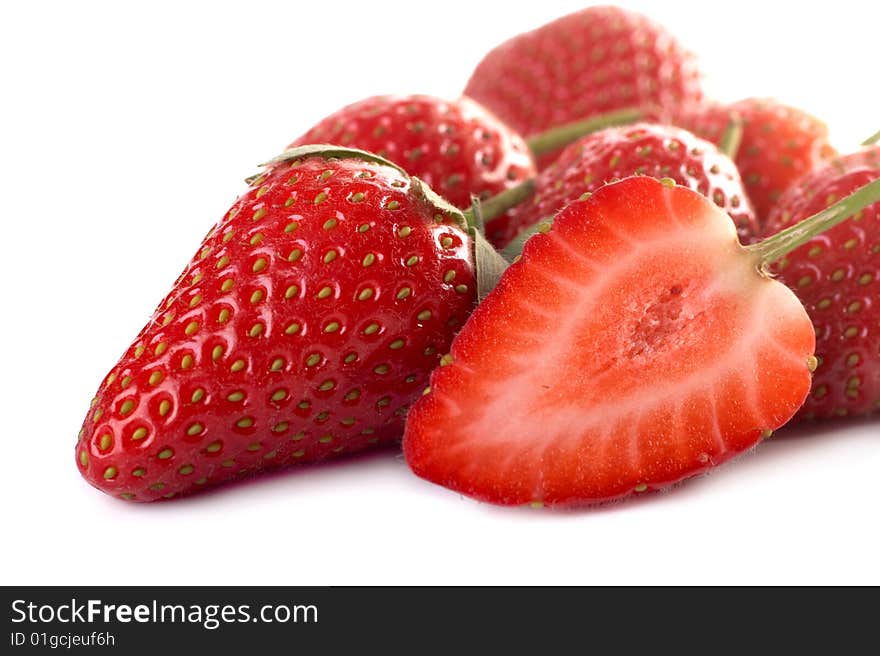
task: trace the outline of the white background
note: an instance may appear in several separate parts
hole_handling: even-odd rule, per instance
[[[880,497],[880,423],[863,423],[778,436],[739,462],[666,494],[594,511],[563,513],[502,509],[478,504],[415,478],[394,451],[287,472],[185,500],[149,505],[128,505],[97,492],[81,480],[72,457],[76,434],[98,382],[132,339],[210,227],[243,188],[242,179],[317,120],[346,103],[380,92],[423,92],[455,97],[482,53],[502,39],[583,6],[578,2],[315,2],[187,3],[179,1],[150,3],[4,2],[0,11],[0,178],[2,182],[0,367],[2,524],[0,583],[135,584],[880,583],[878,504]],[[839,148],[848,149],[880,127],[876,73],[878,9],[868,2],[624,2],[665,23],[702,56],[709,92],[729,101],[745,95],[775,95],[827,119]]]

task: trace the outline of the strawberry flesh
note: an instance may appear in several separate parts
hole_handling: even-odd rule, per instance
[[[556,217],[551,231],[530,238],[519,261],[511,266],[455,339],[447,365],[432,374],[430,392],[411,409],[404,440],[405,457],[417,475],[479,499],[500,504],[578,505],[606,501],[661,488],[700,473],[751,448],[794,415],[809,390],[814,337],[806,312],[789,289],[757,272],[754,259],[740,247],[730,219],[698,193],[639,176],[603,187],[589,198],[572,203]]]

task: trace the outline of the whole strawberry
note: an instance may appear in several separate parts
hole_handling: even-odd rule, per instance
[[[354,103],[325,118],[289,146],[323,143],[352,147],[376,153],[394,162],[421,179],[446,200],[462,209],[470,207],[472,194],[484,200],[534,177],[535,166],[526,144],[520,136],[477,103],[466,98],[453,101],[422,95],[405,96],[376,96]]]
[[[814,324],[817,337],[816,353],[819,363],[810,395],[797,417],[804,419],[821,419],[864,415],[880,409],[880,204],[874,204],[832,230],[814,238],[784,259],[774,268],[779,278],[793,290],[804,304]],[[771,213],[767,228],[768,233],[777,232],[824,208],[869,182],[880,178],[880,146],[837,159],[807,175],[786,193]]]
[[[710,103],[686,111],[677,116],[676,123],[698,135],[717,144],[721,141],[726,128],[734,118],[742,122],[742,137],[735,158],[747,192],[753,204],[760,222],[764,222],[772,208],[786,190],[798,179],[834,155],[835,151],[828,141],[828,130],[824,123],[803,111],[783,104],[773,99],[748,98],[728,105]]]
[[[146,501],[188,492],[258,470],[323,459],[395,440],[402,435],[404,414],[476,302],[474,253],[463,214],[442,200],[416,178],[368,153],[313,147],[290,151],[270,165],[211,231],[166,298],[100,386],[79,436],[75,457],[83,477],[101,490],[126,499]]]
[[[587,136],[566,147],[555,162],[539,174],[534,195],[524,203],[512,209],[502,221],[492,220],[486,224],[487,236],[495,243],[506,243],[523,229],[549,217],[584,194],[594,192],[606,183],[634,175],[646,175],[658,178],[668,178],[709,198],[733,219],[743,242],[754,239],[757,234],[757,225],[751,205],[743,189],[739,174],[733,162],[714,145],[682,129],[670,126],[642,123],[629,126],[606,129]]]
[[[556,126],[625,107],[637,107],[649,110],[660,118],[667,118],[684,106],[700,101],[703,95],[695,58],[664,28],[639,14],[614,6],[597,6],[584,9],[553,21],[533,31],[516,36],[492,50],[478,65],[466,86],[465,94],[477,100],[522,134],[528,137]]]

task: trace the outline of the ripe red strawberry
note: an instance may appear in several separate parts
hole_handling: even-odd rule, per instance
[[[258,178],[209,234],[155,314],[101,384],[79,437],[75,455],[82,475],[99,490],[140,502],[185,493],[251,472],[350,453],[401,437],[404,411],[423,388],[433,368],[476,302],[474,255],[462,213],[441,200],[417,179],[367,153],[312,147],[289,152]]]
[[[764,222],[773,206],[781,196],[796,180],[834,155],[835,151],[828,141],[828,130],[824,123],[804,112],[771,99],[748,98],[728,105],[708,104],[686,111],[678,116],[676,123],[698,135],[717,144],[732,119],[737,118],[742,121],[743,129],[741,142],[735,160],[760,222]]]
[[[840,203],[834,216],[815,217],[792,234],[785,232],[744,250],[728,217],[699,193],[646,177],[632,177],[605,187],[560,211],[547,234],[537,234],[526,243],[520,260],[511,266],[457,336],[444,366],[432,373],[430,390],[410,410],[404,441],[405,458],[417,475],[479,499],[502,504],[538,503],[568,505],[605,501],[667,486],[711,468],[752,447],[795,414],[809,391],[814,360],[814,331],[802,305],[787,287],[760,272],[768,264],[870,200],[880,199],[880,183]]]
[[[450,101],[424,95],[371,97],[348,106],[322,120],[289,146],[323,143],[352,147],[376,153],[396,163],[425,182],[446,200],[463,209],[470,207],[472,194],[484,200],[535,176],[535,166],[526,144],[521,137],[476,102],[466,98]]]
[[[799,297],[815,325],[818,363],[811,394],[797,416],[804,419],[820,419],[863,415],[880,409],[880,203],[865,209],[850,220],[811,240],[779,262],[774,271]],[[822,210],[832,203],[871,181],[880,178],[880,147],[874,147],[836,160],[806,176],[788,191],[770,214],[767,230],[776,232]]]
[[[487,236],[494,243],[504,244],[523,229],[553,215],[569,203],[609,182],[633,175],[646,175],[658,178],[667,177],[710,198],[733,219],[743,240],[750,240],[757,236],[757,225],[751,205],[743,189],[739,174],[733,162],[713,145],[682,129],[669,126],[642,123],[629,126],[605,129],[582,138],[567,147],[553,164],[538,174],[535,195],[503,217],[486,223]]]
[[[637,107],[648,110],[660,118],[667,118],[684,106],[702,99],[702,88],[695,58],[664,28],[639,14],[615,6],[597,6],[584,9],[553,21],[533,31],[518,35],[492,50],[477,66],[465,89],[465,94],[477,100],[522,134],[529,137],[556,126],[625,107]]]

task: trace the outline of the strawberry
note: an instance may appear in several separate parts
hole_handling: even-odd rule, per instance
[[[777,264],[773,272],[799,296],[815,325],[818,365],[811,393],[797,417],[804,419],[827,419],[836,417],[865,415],[880,408],[880,258],[880,203],[867,208],[847,222],[809,241]],[[797,223],[806,216],[819,212],[838,199],[869,182],[880,178],[880,146],[833,160],[826,166],[808,174],[785,194],[770,214],[767,230],[775,232]]]
[[[753,447],[796,413],[808,393],[815,361],[813,329],[805,310],[790,289],[763,273],[765,266],[880,195],[880,182],[839,203],[834,213],[811,218],[793,233],[786,232],[744,249],[729,218],[703,196],[673,183],[641,176],[611,184],[561,210],[546,233],[536,234],[458,334],[427,392],[410,410],[404,441],[405,459],[418,476],[492,503],[566,505],[601,502],[664,487],[711,468]]]
[[[350,453],[400,438],[404,413],[475,304],[477,291],[473,248],[463,214],[441,199],[422,183],[386,161],[366,153],[318,146],[296,149],[273,161],[207,236],[173,288],[98,389],[75,448],[77,465],[88,482],[109,494],[140,502],[186,493],[248,473]]]
[[[529,137],[556,126],[625,107],[636,107],[647,110],[659,119],[669,118],[682,107],[700,101],[703,95],[695,58],[666,29],[637,13],[613,6],[593,6],[555,20],[533,31],[516,36],[492,50],[478,65],[466,86],[465,94],[481,103],[522,134]]]
[[[514,208],[504,217],[486,222],[487,235],[493,243],[504,244],[523,229],[553,215],[569,203],[611,181],[634,175],[647,175],[659,178],[667,177],[708,197],[733,218],[742,239],[754,238],[757,233],[757,226],[751,205],[743,189],[739,174],[733,162],[716,147],[684,130],[670,126],[642,123],[629,126],[605,129],[582,138],[565,148],[554,163],[539,174],[534,195],[524,203]]]
[[[287,147],[323,143],[352,147],[373,152],[402,166],[411,174],[420,178],[445,199],[460,208],[470,208],[472,194],[484,200],[534,177],[535,166],[526,144],[521,137],[476,102],[466,98],[450,101],[423,95],[406,96],[376,96],[352,104],[325,118]]]
[[[746,189],[761,223],[765,221],[771,209],[785,191],[799,178],[836,154],[828,139],[828,130],[824,123],[803,111],[771,99],[748,98],[728,105],[711,103],[684,111],[676,119],[677,124],[708,140],[719,143],[727,125],[734,119],[740,120],[743,127],[741,141],[735,159]]]

